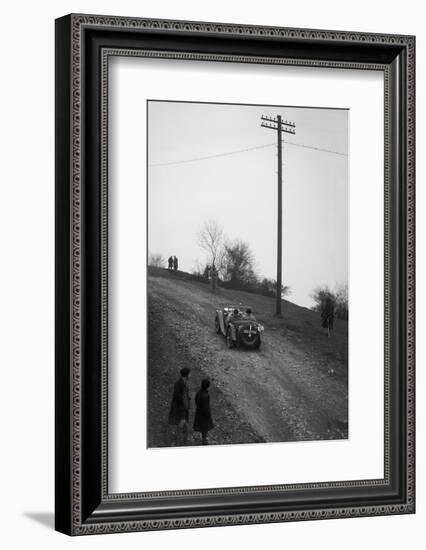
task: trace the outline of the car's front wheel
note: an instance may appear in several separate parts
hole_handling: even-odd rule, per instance
[[[250,348],[254,349],[258,349],[260,346],[260,334],[252,334],[248,335],[243,332],[240,335],[241,340],[244,346]]]

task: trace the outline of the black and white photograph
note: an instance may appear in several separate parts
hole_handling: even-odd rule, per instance
[[[337,440],[349,438],[348,406],[349,244],[349,109],[306,106],[230,104],[147,100],[147,448]]]
[[[426,339],[415,336],[426,333],[426,222],[426,186],[415,183],[425,179],[426,132],[422,92],[426,91],[426,32],[423,3],[358,1],[352,7],[337,0],[287,2],[128,0],[32,2],[25,0],[3,4],[2,183],[1,357],[2,361],[1,547],[7,550],[110,550],[207,550],[283,548],[313,550],[417,550],[425,545],[426,483],[422,458],[426,456],[426,399],[415,398],[426,391],[425,369]]]

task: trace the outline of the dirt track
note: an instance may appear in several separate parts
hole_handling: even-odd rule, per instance
[[[219,289],[213,292],[207,284],[187,280],[165,270],[157,270],[148,279],[149,314],[149,366],[148,383],[149,389],[148,408],[149,446],[170,446],[170,439],[167,423],[167,417],[173,385],[183,365],[191,368],[190,384],[191,396],[195,395],[202,377],[209,376],[212,382],[210,391],[212,410],[215,426],[209,436],[210,444],[218,444],[326,439],[339,439],[348,437],[347,410],[347,322],[338,323],[332,338],[328,339],[325,333],[319,326],[318,314],[287,302],[283,304],[284,314],[282,320],[273,317],[274,299],[238,291]],[[261,351],[229,350],[223,337],[215,333],[213,320],[215,309],[228,303],[251,305],[258,319],[265,325]],[[189,445],[198,444],[198,435],[190,432]]]

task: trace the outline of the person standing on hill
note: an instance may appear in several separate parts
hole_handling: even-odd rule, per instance
[[[323,300],[322,300],[320,313],[321,315],[321,326],[327,329],[328,338],[330,338],[330,332],[333,328],[335,317],[335,300],[329,291]]]
[[[171,407],[169,413],[169,424],[176,427],[174,438],[176,444],[185,445],[187,444],[190,401],[188,378],[190,371],[189,367],[185,367],[180,370],[180,378],[174,385]]]
[[[168,259],[168,268],[169,270],[173,269],[173,258],[171,255]]]
[[[210,383],[209,378],[204,378],[201,383],[201,388],[197,393],[195,399],[196,408],[193,428],[195,432],[200,432],[202,437],[202,445],[208,445],[207,434],[214,426],[210,406],[210,398],[208,390]]]
[[[175,255],[173,258],[173,265],[174,271],[177,271],[178,269],[178,259]]]

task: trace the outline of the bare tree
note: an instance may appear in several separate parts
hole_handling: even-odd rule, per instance
[[[226,244],[224,247],[225,252],[224,257],[224,269],[226,274],[226,278],[233,284],[237,285],[242,283],[247,284],[257,284],[257,278],[254,269],[254,258],[249,246],[247,243],[241,240],[236,240]]]
[[[223,266],[224,246],[224,240],[225,238],[223,228],[214,220],[210,220],[205,222],[199,232],[198,237],[198,242],[201,248],[202,248],[208,253],[208,261],[212,270],[217,273],[221,271]],[[216,277],[212,277],[212,286],[215,287]]]
[[[335,286],[333,291],[327,286],[317,287],[311,295],[315,303],[311,310],[321,312],[328,297],[331,297],[334,304],[334,313],[336,318],[343,320],[348,320],[349,313],[348,292],[348,284],[341,284]]]
[[[148,261],[148,265],[154,267],[165,267],[166,263],[164,257],[160,254],[151,253],[149,256]]]
[[[276,289],[277,287],[275,279],[264,278],[258,281],[258,286],[259,292],[263,295],[268,296],[272,296],[270,297],[276,296]],[[288,285],[282,285],[281,290],[281,297],[289,296],[292,292],[292,288]]]
[[[333,330],[334,325],[335,313],[335,298],[332,293],[328,293],[323,301],[321,305],[321,325],[323,328],[327,328],[328,337],[330,337],[330,330]]]
[[[336,316],[340,319],[344,320],[348,320],[349,309],[348,298],[348,285],[347,284],[343,285],[336,286],[335,292],[336,312]]]
[[[328,286],[324,286],[322,287],[317,287],[313,292],[311,296],[315,302],[315,306],[311,309],[320,313],[322,327],[327,329],[327,334],[330,338],[330,331],[333,330],[336,313],[336,295],[330,290]]]
[[[312,306],[311,310],[320,312],[322,303],[324,302],[328,294],[332,293],[331,292],[330,288],[327,286],[319,286],[314,289],[311,295],[311,297],[314,301],[315,302],[314,306]]]

